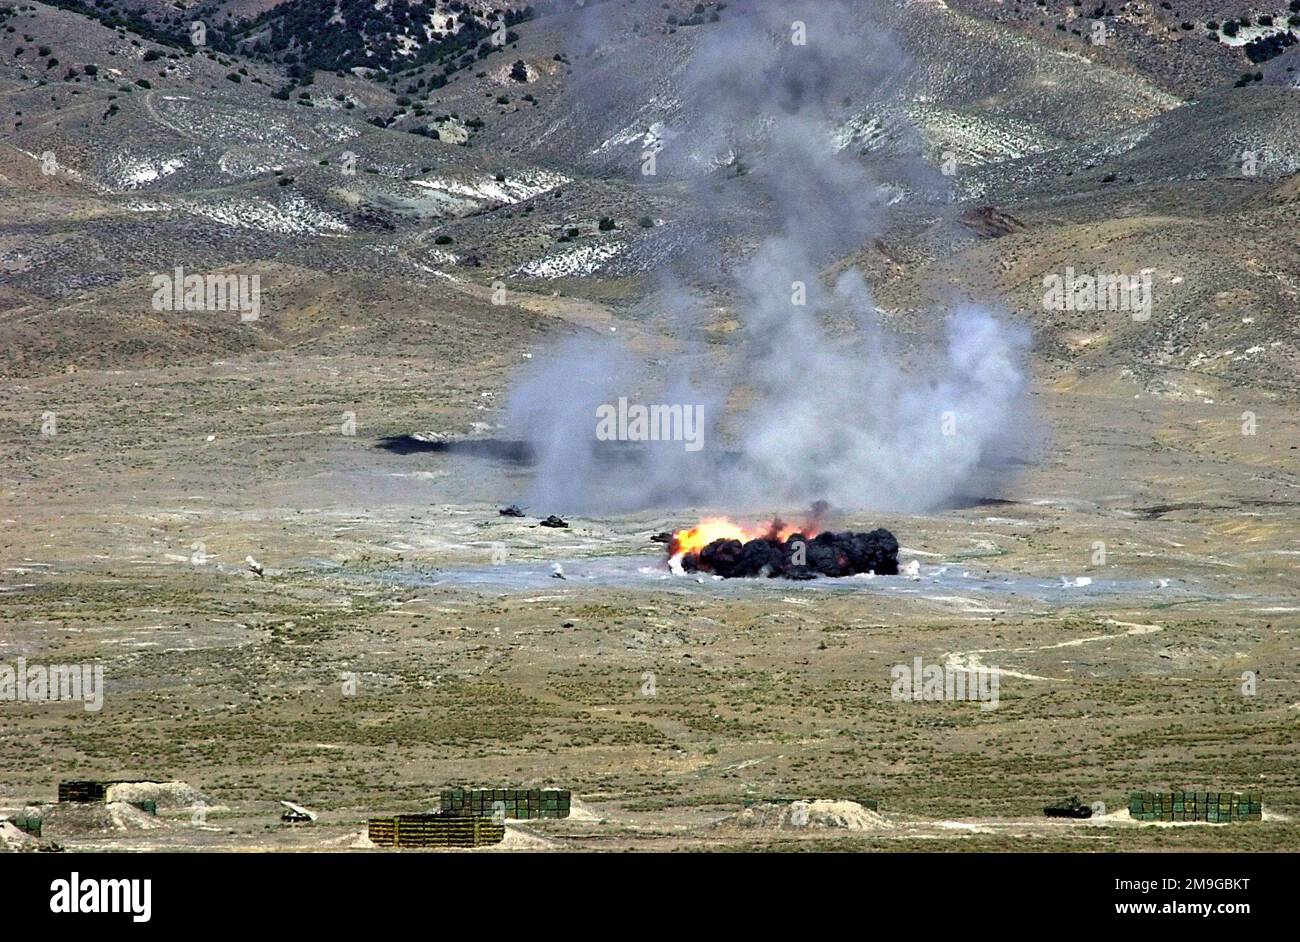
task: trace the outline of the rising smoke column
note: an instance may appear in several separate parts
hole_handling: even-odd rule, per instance
[[[867,163],[845,146],[844,131],[865,91],[904,96],[906,69],[895,45],[858,4],[819,1],[812,3],[743,2],[730,6],[722,23],[704,31],[675,90],[683,105],[658,164],[687,181],[713,221],[757,217],[768,233],[730,273],[742,330],[723,358],[693,382],[682,369],[656,384],[655,372],[610,340],[559,351],[519,379],[510,401],[510,427],[533,442],[541,457],[531,498],[575,510],[708,502],[741,510],[825,500],[844,508],[923,510],[963,494],[1024,421],[1026,333],[973,306],[950,313],[942,346],[904,362],[876,320],[870,289],[855,269],[826,284],[821,272],[882,229],[894,200],[927,197],[940,179],[915,153]],[[632,393],[644,402],[709,403],[708,449],[693,456],[667,442],[626,450],[611,463],[608,444],[593,440],[595,406]],[[855,325],[850,337],[828,332],[830,320]],[[690,277],[690,252],[673,269]],[[746,407],[723,413],[726,402],[744,401]]]

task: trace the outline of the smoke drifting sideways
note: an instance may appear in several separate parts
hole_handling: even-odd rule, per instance
[[[1028,331],[1008,325],[989,311],[967,305],[949,313],[940,345],[904,357],[877,320],[870,287],[853,268],[826,284],[820,273],[881,230],[900,192],[922,193],[940,180],[918,155],[890,163],[888,183],[876,179],[867,163],[844,145],[843,130],[866,83],[877,97],[905,95],[907,67],[887,33],[863,14],[864,4],[818,0],[814,3],[742,2],[729,6],[725,20],[704,31],[674,91],[684,106],[658,158],[659,167],[691,184],[707,218],[726,221],[743,200],[746,220],[760,219],[768,234],[728,274],[742,328],[733,344],[687,346],[667,362],[656,363],[610,338],[574,339],[533,358],[514,380],[507,403],[507,429],[531,444],[536,456],[529,502],[562,513],[702,506],[761,511],[825,500],[840,509],[923,512],[1005,483],[1009,464],[1025,447]],[[692,452],[679,441],[610,442],[597,437],[597,409],[624,397],[638,403],[705,407],[703,447]],[[675,308],[663,320],[679,330],[706,308],[683,298],[691,260],[690,251],[660,275]]]

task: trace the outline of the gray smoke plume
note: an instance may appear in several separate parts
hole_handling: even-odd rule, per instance
[[[861,274],[851,269],[827,284],[822,272],[882,229],[894,201],[932,196],[940,180],[910,148],[865,160],[846,145],[865,91],[874,102],[904,95],[906,68],[887,33],[863,14],[863,4],[742,2],[729,6],[723,22],[704,31],[689,65],[674,84],[680,108],[660,165],[694,184],[715,240],[728,219],[746,219],[733,233],[741,242],[756,224],[767,233],[730,273],[740,338],[725,348],[687,344],[666,363],[654,363],[609,339],[574,342],[535,359],[514,384],[508,404],[508,427],[532,443],[538,456],[531,502],[568,511],[702,504],[765,511],[824,499],[841,508],[923,510],[981,490],[990,467],[997,472],[1024,421],[1026,332],[1006,326],[988,311],[966,306],[949,315],[942,344],[904,357],[878,323],[870,290]],[[704,448],[691,453],[678,442],[609,442],[595,436],[597,409],[622,397],[645,404],[704,405]],[[662,278],[674,308],[663,317],[678,332],[704,309],[681,296],[698,254],[687,251]]]

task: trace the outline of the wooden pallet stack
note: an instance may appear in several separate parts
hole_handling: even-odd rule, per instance
[[[435,814],[409,814],[368,819],[368,834],[370,841],[378,846],[393,847],[476,847],[500,843],[505,837],[505,827],[484,816],[440,812]]]
[[[84,780],[80,781],[67,781],[58,783],[58,802],[86,803],[101,802],[105,801],[108,786],[113,783],[97,781]]]

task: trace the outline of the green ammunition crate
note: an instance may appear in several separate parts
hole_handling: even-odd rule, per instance
[[[42,821],[41,817],[27,816],[9,819],[14,826],[20,830],[30,835],[38,838],[41,837]]]
[[[571,808],[571,794],[569,790],[479,789],[452,788],[443,790],[440,795],[442,810],[460,813],[469,813],[491,817],[496,815],[499,803],[507,819],[563,818],[569,816]]]
[[[1259,793],[1193,792],[1176,790],[1166,793],[1130,792],[1129,806],[1130,814],[1135,820],[1206,821],[1213,823],[1226,823],[1235,821],[1262,820],[1262,797]]]

